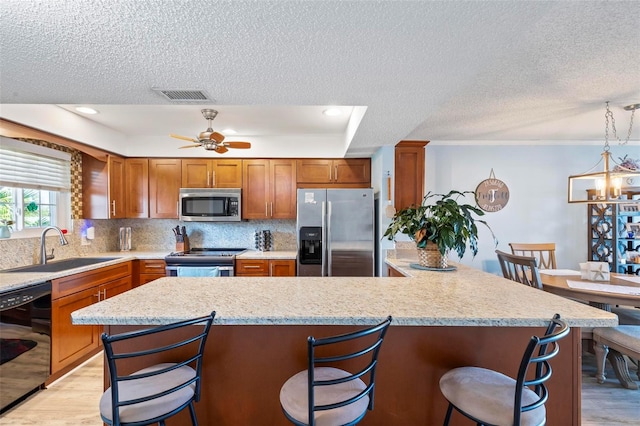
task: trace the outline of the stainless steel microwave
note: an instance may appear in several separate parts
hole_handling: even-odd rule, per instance
[[[193,221],[208,222],[241,221],[241,189],[237,188],[181,188],[179,204],[180,210],[180,220],[185,221]]]

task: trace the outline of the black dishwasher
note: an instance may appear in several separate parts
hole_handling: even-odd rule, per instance
[[[0,293],[0,413],[7,410],[35,391],[42,388],[50,373],[51,323],[51,281],[23,288]]]

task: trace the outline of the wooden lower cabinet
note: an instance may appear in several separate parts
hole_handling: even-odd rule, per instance
[[[51,379],[56,379],[100,350],[100,335],[102,331],[102,327],[90,325],[73,325],[71,319],[71,313],[75,311],[132,289],[131,278],[131,262],[126,262],[86,272],[52,280],[52,331],[51,362]]]
[[[289,259],[237,259],[235,266],[235,276],[296,276],[295,265],[295,260]]]
[[[138,279],[133,286],[136,287],[148,283],[156,279],[161,278],[166,276],[166,262],[161,259],[147,259],[145,260],[136,260],[137,268],[134,268],[134,275],[137,275]]]
[[[395,269],[391,267],[388,267],[388,276],[391,277],[399,277],[406,278],[406,276],[399,272]]]

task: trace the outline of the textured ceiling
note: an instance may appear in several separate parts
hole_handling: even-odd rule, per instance
[[[215,1],[69,0],[3,0],[0,4],[0,116],[104,147],[109,144],[94,135],[102,131],[113,143],[110,149],[126,155],[173,154],[180,142],[168,137],[169,132],[193,136],[207,127],[199,109],[212,106],[220,111],[213,128],[239,127],[238,140],[251,140],[257,148],[241,155],[295,156],[300,148],[312,155],[369,155],[382,145],[393,145],[403,139],[419,139],[445,143],[457,141],[601,143],[604,133],[604,102],[610,100],[621,135],[625,137],[630,115],[621,107],[640,101],[640,1],[548,1],[442,2],[420,1]],[[203,89],[213,100],[202,104],[174,106],[150,88]],[[350,125],[344,116],[333,124],[318,112],[326,105],[367,107]],[[58,108],[55,113],[50,105],[93,104],[102,112],[93,118],[98,126]],[[631,139],[640,140],[638,125]]]

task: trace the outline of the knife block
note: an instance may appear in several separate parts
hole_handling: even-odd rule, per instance
[[[179,242],[176,242],[176,251],[181,252],[186,252],[190,250],[189,239],[187,235],[183,235],[183,241]]]

